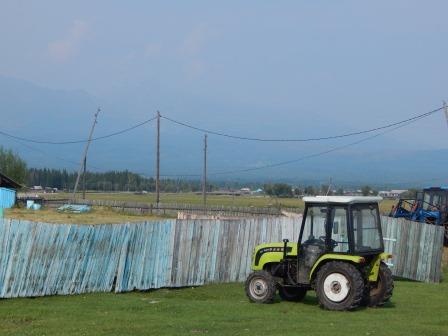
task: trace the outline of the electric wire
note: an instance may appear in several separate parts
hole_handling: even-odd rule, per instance
[[[77,162],[55,155],[52,155],[40,149],[38,149],[27,144],[19,140],[11,139],[16,142],[20,145],[32,151],[38,152],[39,153],[43,156],[44,156],[64,162],[78,167],[81,163]],[[103,171],[103,169],[89,164],[88,166],[93,169],[99,171]]]
[[[72,144],[85,143],[89,140],[83,140],[61,141],[44,141],[21,137],[10,134],[0,130],[0,134],[13,139],[27,142],[39,144],[58,145],[65,145]],[[91,141],[95,141],[105,139],[125,133],[135,129],[144,125],[156,119],[157,117],[152,118],[144,121],[132,126],[119,131],[114,132],[106,135],[92,138]]]
[[[418,115],[399,121],[374,128],[360,131],[342,134],[323,137],[308,138],[296,139],[286,139],[264,138],[257,138],[241,136],[234,135],[210,130],[196,126],[183,122],[161,115],[161,119],[162,118],[175,124],[195,130],[200,132],[218,136],[240,140],[252,141],[265,142],[303,142],[318,141],[342,138],[364,134],[390,128],[399,125],[404,124],[411,121],[418,120],[425,118],[444,109],[444,107],[440,107],[431,111]]]
[[[254,171],[277,167],[291,164],[322,156],[357,145],[361,143],[365,142],[396,130],[409,125],[416,122],[420,119],[424,118],[424,116],[420,116],[418,119],[414,118],[406,123],[402,123],[395,127],[365,138],[343,145],[339,146],[323,151],[303,156],[299,158],[291,160],[283,161],[261,166],[255,167],[232,170],[212,172],[206,174],[210,176],[217,175],[229,175]],[[168,174],[166,175],[159,175],[166,177],[201,177],[201,174]]]
[[[255,171],[270,168],[282,166],[291,164],[332,153],[349,147],[354,146],[369,140],[376,138],[385,134],[396,130],[418,121],[418,119],[414,119],[406,123],[379,133],[344,145],[335,147],[327,150],[303,156],[299,158],[291,160],[274,163],[257,167],[248,168],[242,169],[208,173],[208,175],[228,175],[240,173]]]

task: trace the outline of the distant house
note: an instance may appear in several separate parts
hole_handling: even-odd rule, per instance
[[[16,193],[17,189],[19,189],[23,187],[17,182],[0,172],[0,208],[10,208],[15,204],[16,200]]]
[[[392,190],[388,191],[379,191],[378,195],[384,198],[392,199],[396,199],[400,197],[403,193],[407,192],[409,190]]]
[[[260,195],[264,193],[264,190],[260,188],[257,189],[253,191],[252,190],[252,194],[256,195]]]
[[[344,191],[344,196],[361,196],[363,195],[362,190],[346,190],[348,191]]]
[[[251,193],[251,189],[246,187],[245,188],[241,188],[240,190],[241,194],[243,194],[247,195]]]

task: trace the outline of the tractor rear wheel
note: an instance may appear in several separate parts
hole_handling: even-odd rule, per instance
[[[281,300],[298,302],[303,300],[306,294],[307,290],[303,288],[297,287],[288,287],[280,286],[279,289],[279,294],[282,299]]]
[[[361,272],[353,265],[347,262],[333,261],[325,264],[318,272],[316,279],[316,291],[318,300],[321,307],[330,310],[353,310],[360,306],[362,301],[365,290],[365,284]]]
[[[378,279],[376,283],[371,285],[369,295],[367,299],[367,305],[370,307],[379,307],[384,305],[391,297],[393,292],[394,284],[391,271],[387,265],[381,262],[378,275]]]
[[[247,296],[251,302],[258,303],[272,303],[276,292],[276,283],[273,277],[269,272],[265,271],[257,271],[250,274],[247,279],[245,283],[245,291]]]

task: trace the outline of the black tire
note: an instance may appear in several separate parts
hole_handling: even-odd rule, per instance
[[[333,261],[325,264],[318,272],[316,279],[316,292],[319,303],[322,308],[330,310],[352,310],[358,308],[361,304],[364,296],[365,288],[364,280],[360,271],[353,265],[347,262]]]
[[[394,284],[391,271],[385,263],[381,262],[379,270],[378,278],[378,282],[370,284],[370,289],[369,294],[367,300],[367,305],[370,307],[379,307],[384,305],[388,301],[389,301],[393,294]]]
[[[251,302],[258,303],[272,303],[274,299],[276,292],[276,283],[273,277],[269,272],[265,271],[257,271],[250,274],[247,279],[245,283],[245,291],[247,296]]]
[[[297,287],[287,287],[279,286],[279,294],[282,299],[281,300],[298,302],[303,300],[305,296],[307,291],[305,288]]]

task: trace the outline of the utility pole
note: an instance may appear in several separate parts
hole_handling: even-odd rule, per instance
[[[160,118],[161,116],[159,111],[157,111],[157,136],[156,147],[157,145],[156,152],[157,152],[156,157],[156,186],[155,184],[156,190],[156,201],[157,207],[159,206],[160,198]]]
[[[83,155],[81,160],[80,167],[78,171],[77,178],[76,180],[72,198],[73,202],[75,200],[76,194],[80,179],[81,174],[83,170],[85,176],[86,168],[86,160],[88,151],[92,138],[95,126],[97,122],[97,118],[99,113],[101,109],[99,108],[98,107],[97,111],[94,116],[94,120],[90,131],[88,140],[85,147]]]
[[[447,121],[447,125],[448,123],[448,106],[446,102],[447,101],[443,101],[443,105],[446,119]]]
[[[329,181],[328,190],[327,188],[326,196],[328,196],[331,190],[332,182],[332,177],[330,177]]]
[[[83,167],[84,165],[83,172],[83,192],[82,199],[84,200],[86,197],[86,163],[87,157],[85,157],[84,160]]]
[[[205,134],[204,137],[204,153],[203,172],[203,181],[202,185],[203,199],[203,204],[204,212],[206,212],[207,198],[207,134]]]

